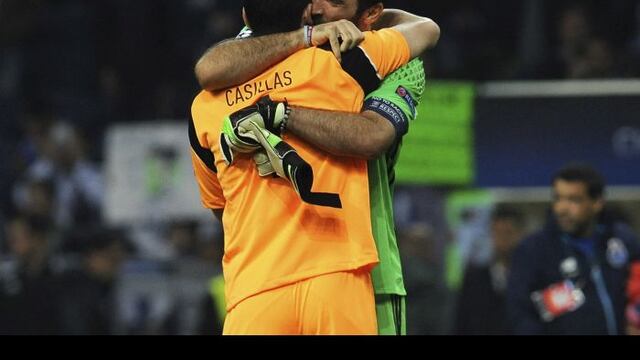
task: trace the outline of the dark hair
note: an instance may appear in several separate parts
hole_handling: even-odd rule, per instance
[[[383,1],[377,0],[358,0],[358,5],[357,16],[361,16],[365,10],[366,10],[375,5],[379,3],[383,3]]]
[[[254,34],[259,36],[277,33],[293,31],[301,27],[301,20],[304,11],[309,4],[309,0],[244,0],[244,6],[247,19]]]
[[[52,179],[41,179],[39,180],[35,180],[28,184],[33,192],[33,188],[38,188],[43,190],[49,198],[53,197],[55,192],[55,185]]]
[[[567,166],[560,170],[553,178],[553,183],[559,180],[563,180],[569,182],[579,182],[583,183],[587,186],[588,194],[592,199],[598,199],[602,197],[604,193],[605,181],[601,174],[591,167],[586,165],[576,164]]]
[[[37,237],[41,238],[45,238],[53,229],[53,225],[50,220],[42,216],[35,215],[19,214],[21,213],[15,215],[12,219],[12,221],[17,221],[23,223],[28,229],[29,233]]]
[[[118,228],[110,228],[99,225],[89,225],[91,226],[80,227],[75,229],[66,236],[63,245],[63,251],[70,253],[77,253],[83,255],[89,255],[103,251],[115,244],[119,244],[123,246],[127,252],[132,253],[135,251],[132,244],[126,235],[125,230]]]
[[[492,222],[503,220],[510,221],[518,228],[524,227],[524,217],[522,212],[515,208],[507,205],[497,205],[492,212],[491,217]]]

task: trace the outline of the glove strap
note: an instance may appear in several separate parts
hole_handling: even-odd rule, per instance
[[[291,113],[291,109],[288,104],[287,100],[285,99],[284,103],[285,109],[285,113],[280,125],[280,134],[284,134],[286,132],[287,128],[288,120]]]
[[[313,205],[341,209],[342,205],[339,194],[312,192],[314,177],[313,168],[294,151],[288,151],[283,158],[283,166],[289,179],[302,200],[307,203]]]

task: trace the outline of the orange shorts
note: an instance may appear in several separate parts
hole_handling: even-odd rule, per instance
[[[377,324],[374,294],[369,270],[360,270],[353,272],[341,272],[318,276],[279,288],[264,292],[244,300],[228,313],[225,321],[223,334],[228,335],[377,335]]]

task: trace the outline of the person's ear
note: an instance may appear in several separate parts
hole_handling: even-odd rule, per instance
[[[359,21],[361,23],[357,25],[362,29],[371,29],[375,23],[379,20],[383,13],[384,7],[382,3],[377,3],[364,11]]]
[[[598,214],[602,212],[604,208],[605,204],[605,202],[603,198],[599,198],[595,203],[594,208],[596,214]]]

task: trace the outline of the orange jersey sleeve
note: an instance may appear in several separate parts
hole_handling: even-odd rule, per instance
[[[222,188],[216,175],[217,171],[212,153],[208,146],[203,146],[197,135],[193,119],[190,119],[189,130],[189,135],[191,147],[191,155],[194,173],[201,195],[201,200],[203,207],[211,209],[224,209],[226,202],[223,193]]]
[[[409,46],[403,35],[397,30],[391,28],[378,31],[365,32],[365,39],[359,47],[363,50],[375,69],[379,78],[382,79],[397,69],[406,64],[411,60],[411,56]]]
[[[203,207],[210,209],[222,209],[225,207],[226,201],[223,195],[221,186],[216,176],[203,162],[193,150],[191,153],[194,170],[194,174],[201,194],[201,200]]]

